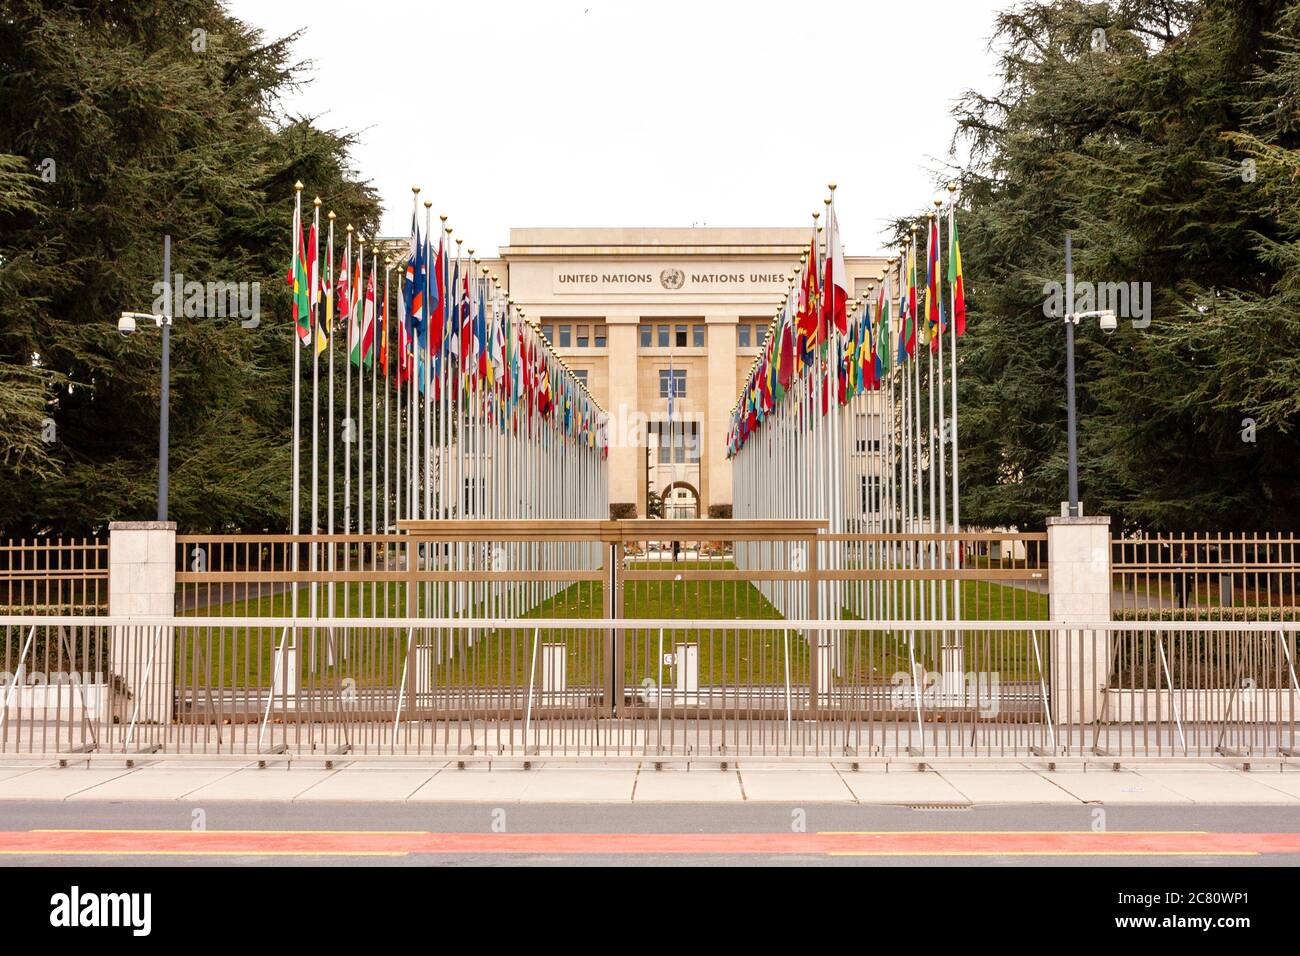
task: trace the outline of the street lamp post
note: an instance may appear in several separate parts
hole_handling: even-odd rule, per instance
[[[169,475],[169,393],[170,371],[170,330],[172,315],[173,293],[170,274],[170,235],[164,235],[163,278],[165,296],[161,329],[162,342],[158,482],[157,520],[166,521],[168,517]]]
[[[1075,328],[1083,318],[1098,318],[1101,329],[1108,335],[1115,330],[1117,323],[1114,312],[1110,309],[1081,312],[1073,312],[1074,298],[1074,277],[1072,265],[1072,239],[1067,231],[1065,238],[1065,268],[1066,276],[1063,311],[1064,315],[1066,347],[1068,480],[1068,517],[1081,517],[1078,486],[1077,423],[1074,348]]]
[[[162,339],[161,377],[159,432],[159,461],[158,472],[157,517],[159,521],[167,521],[169,486],[169,404],[170,382],[170,327],[172,323],[173,293],[170,276],[170,235],[164,236],[163,266],[163,308],[161,314],[149,313],[123,312],[118,319],[118,331],[127,336],[135,331],[139,321],[151,321],[160,328]]]

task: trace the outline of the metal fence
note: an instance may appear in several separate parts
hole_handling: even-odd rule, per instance
[[[102,614],[108,611],[108,542],[95,539],[38,538],[0,541],[0,613],[65,614]]]
[[[1294,756],[1300,695],[1295,662],[1298,625],[1191,622],[1109,623],[777,620],[721,621],[617,618],[355,618],[317,619],[178,616],[162,619],[3,616],[5,680],[0,705],[0,754],[182,755],[309,758],[409,756],[471,761],[558,759],[714,760],[815,758],[859,762],[1042,757],[1051,759],[1287,759]]]
[[[1122,619],[1207,620],[1295,620],[1300,618],[1300,538],[1291,533],[1186,534],[1117,538],[1112,541],[1113,615]]]

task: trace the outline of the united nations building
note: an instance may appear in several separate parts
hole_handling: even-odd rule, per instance
[[[790,228],[514,228],[498,260],[486,262],[525,313],[611,416],[609,498],[613,510],[645,517],[657,496],[664,517],[729,516],[732,502],[732,470],[725,453],[729,416],[748,370],[762,348],[768,327],[811,235],[810,227]],[[885,273],[886,258],[845,257],[851,296],[860,296]]]

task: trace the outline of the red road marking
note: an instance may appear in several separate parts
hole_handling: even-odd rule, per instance
[[[454,833],[326,831],[235,831],[109,830],[46,831],[0,831],[0,855],[398,855],[413,854],[778,854],[976,856],[1015,855],[1214,855],[1300,854],[1300,833],[1043,832],[940,832],[788,833],[611,833]]]

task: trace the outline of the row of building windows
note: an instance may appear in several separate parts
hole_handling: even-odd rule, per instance
[[[544,336],[558,348],[605,348],[607,344],[607,327],[602,323],[593,325],[583,324],[558,324],[548,323],[541,326]]]
[[[752,324],[743,322],[737,325],[737,343],[739,348],[760,347],[764,345],[769,325],[764,323],[756,323]]]
[[[639,325],[639,344],[641,348],[704,348],[706,344],[706,326],[702,323],[651,323]],[[581,348],[607,348],[607,326],[602,323],[597,324],[545,323],[540,328],[549,342],[562,349]],[[737,343],[739,348],[762,347],[768,330],[768,324],[742,322],[737,325]]]
[[[694,421],[675,421],[670,424],[666,422],[649,422],[649,433],[655,437],[654,444],[658,447],[657,458],[659,464],[679,464],[698,463],[700,459],[700,439],[699,424]]]
[[[639,344],[641,348],[704,348],[706,343],[705,326],[701,323],[687,324],[658,323],[639,325]]]

